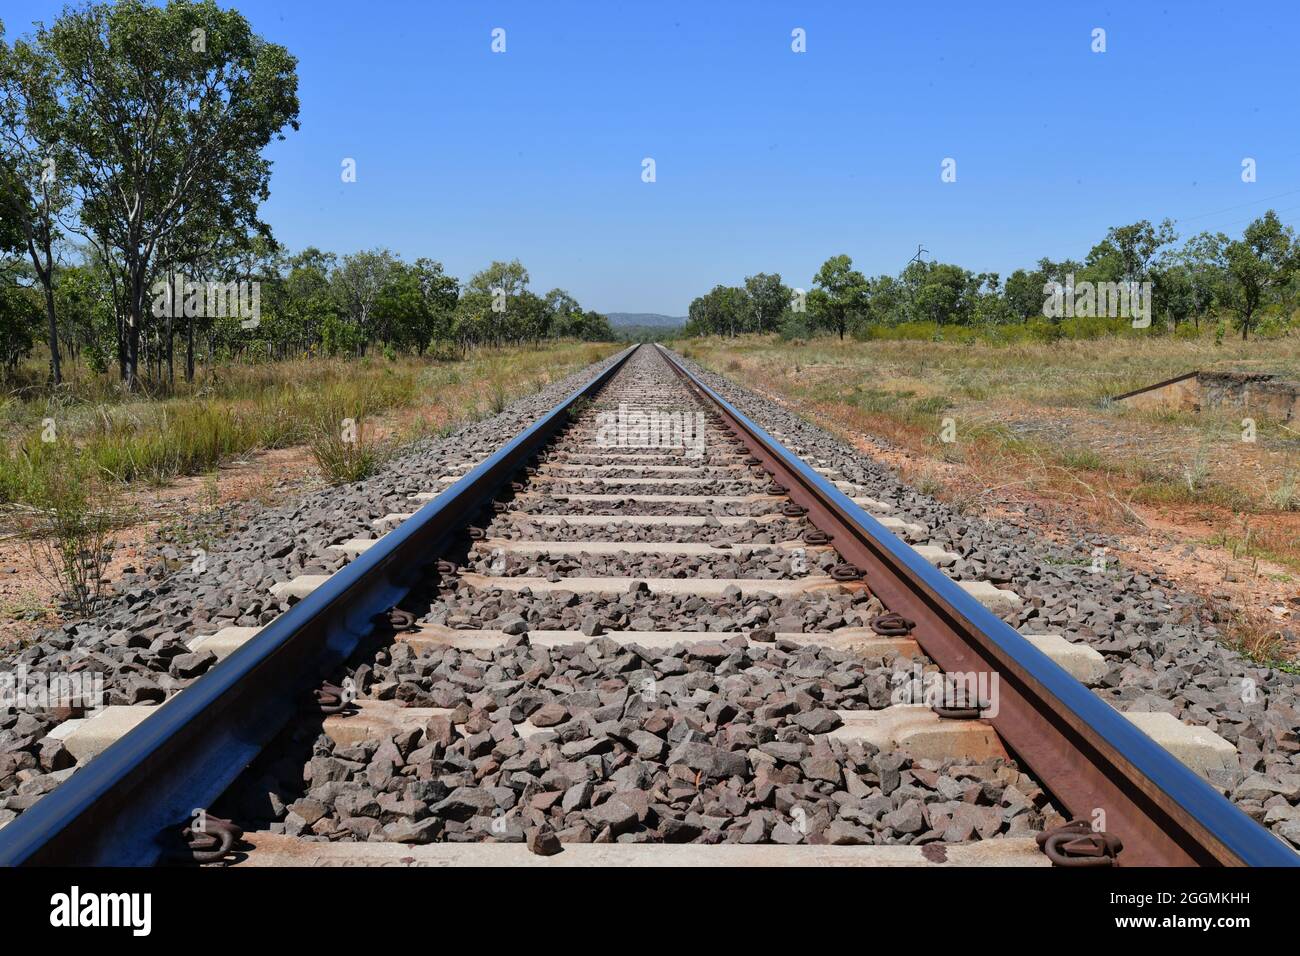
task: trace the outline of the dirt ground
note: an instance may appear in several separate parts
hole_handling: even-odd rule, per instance
[[[323,484],[309,450],[304,446],[255,453],[220,468],[214,476],[181,478],[162,488],[139,488],[124,493],[120,504],[130,523],[112,533],[115,548],[105,576],[110,583],[131,568],[138,570],[147,547],[156,543],[161,530],[190,523],[205,512],[236,502],[258,501],[267,505]],[[0,538],[0,652],[30,638],[37,630],[60,623],[56,586],[45,570],[30,540],[12,532]]]

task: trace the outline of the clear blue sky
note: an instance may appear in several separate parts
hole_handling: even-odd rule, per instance
[[[1291,3],[1014,3],[572,2],[239,0],[255,29],[299,57],[302,130],[270,148],[276,165],[265,216],[291,250],[312,244],[339,252],[383,245],[409,258],[430,255],[464,278],[494,258],[520,257],[539,292],[560,285],[597,310],[683,313],[693,296],[756,271],[779,271],[790,285],[805,285],[826,256],[846,251],[868,273],[900,270],[921,242],[938,259],[1005,274],[1044,255],[1082,257],[1109,225],[1173,216],[1182,234],[1208,229],[1234,232],[1272,204],[1288,222],[1300,222],[1300,140],[1294,75],[1300,7]],[[57,14],[63,0],[0,0],[9,37]],[[341,158],[357,159],[358,183],[340,182]],[[944,157],[957,159],[957,183],[939,181]],[[1107,53],[1090,52],[1092,28],[1106,29]],[[1241,182],[1241,160],[1257,159],[1258,182]],[[641,182],[642,158],[656,159],[657,183]],[[492,54],[490,32],[506,29],[507,53]],[[790,51],[795,26],[807,31],[807,53]]]

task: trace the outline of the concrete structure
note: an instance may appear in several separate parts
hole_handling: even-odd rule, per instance
[[[1300,421],[1300,382],[1286,380],[1273,373],[1199,370],[1114,397],[1113,401],[1138,409],[1169,408],[1197,412],[1209,408],[1234,407],[1282,422]]]

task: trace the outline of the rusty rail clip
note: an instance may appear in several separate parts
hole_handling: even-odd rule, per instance
[[[830,573],[831,578],[838,582],[845,583],[860,580],[863,576],[863,572],[855,566],[844,562],[841,562],[833,567]]]
[[[804,543],[808,545],[816,546],[829,544],[833,539],[833,535],[819,529],[814,528],[806,532],[803,536]]]
[[[982,697],[975,696],[973,700],[969,699],[964,690],[957,694],[957,688],[964,686],[958,683],[952,685],[952,706],[942,703],[935,704],[931,708],[934,713],[943,719],[977,720],[981,718],[984,711],[990,708],[990,702]],[[944,673],[944,698],[946,702],[949,695],[948,674]]]
[[[389,611],[389,620],[395,630],[413,630],[416,626],[416,619],[414,613],[400,608],[395,607]]]
[[[354,702],[355,692],[325,680],[319,688],[313,689],[312,696],[315,708],[322,714],[330,715],[354,712],[356,708]]]
[[[934,705],[931,709],[938,716],[943,719],[966,720],[975,720],[980,718],[983,710],[988,707],[988,703],[984,701],[977,701],[976,706],[970,707],[949,707],[941,705]]]
[[[767,486],[767,494],[772,495],[782,495],[789,491],[787,487],[776,482],[773,482]]]
[[[1123,845],[1117,836],[1093,829],[1088,820],[1075,819],[1063,825],[1040,833],[1036,837],[1036,842],[1054,865],[1064,867],[1115,867],[1117,854],[1122,851]]]
[[[467,530],[468,537],[473,541],[478,541],[485,540],[487,536],[486,532],[483,528],[476,526],[470,526]]]
[[[216,862],[224,858],[243,835],[243,830],[231,821],[204,813],[202,829],[196,829],[192,822],[181,827],[180,834],[185,846],[184,851],[196,863]]]
[[[415,614],[397,607],[390,607],[385,611],[381,611],[369,620],[374,624],[374,633],[395,633],[399,631],[415,631]]]
[[[910,634],[916,626],[914,621],[908,619],[897,613],[890,612],[871,618],[867,623],[874,633],[883,636],[905,636]]]
[[[790,518],[797,518],[805,516],[808,513],[808,509],[792,502],[784,505],[781,512],[783,516]]]
[[[455,563],[447,560],[440,560],[436,562],[436,570],[440,577],[451,577],[456,575],[458,571],[457,567]]]

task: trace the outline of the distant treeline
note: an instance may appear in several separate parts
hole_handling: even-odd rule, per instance
[[[615,327],[616,336],[620,341],[645,343],[650,342],[662,341],[673,338],[681,334],[682,326],[630,324],[626,324]]]
[[[1203,231],[1180,244],[1171,219],[1154,226],[1149,220],[1110,229],[1082,261],[1041,259],[1033,269],[1018,269],[1004,280],[995,272],[974,273],[958,265],[914,259],[898,274],[867,277],[854,268],[849,255],[832,256],[821,266],[807,290],[786,286],[779,274],[760,273],[746,278],[741,286],[720,285],[691,302],[685,335],[777,332],[789,338],[826,334],[864,338],[936,334],[945,328],[1050,338],[1138,328],[1149,332],[1198,333],[1205,322],[1216,323],[1221,336],[1229,323],[1245,338],[1252,332],[1288,332],[1300,301],[1300,246],[1293,231],[1271,210],[1248,225],[1240,239]]]
[[[312,247],[293,255],[258,244],[264,251],[220,270],[211,282],[190,272],[160,275],[150,284],[148,306],[149,324],[140,346],[140,372],[154,382],[194,377],[196,363],[228,359],[282,359],[314,354],[362,356],[372,349],[423,354],[427,349],[463,351],[466,347],[531,342],[554,338],[611,341],[616,337],[604,315],[585,309],[562,288],[539,295],[529,290],[529,273],[518,260],[493,263],[464,282],[446,273],[440,263],[422,258],[409,263],[385,249],[339,256]],[[114,366],[120,321],[111,273],[92,256],[56,269],[53,291],[58,347],[69,360],[84,360],[97,372]],[[5,367],[9,370],[40,341],[44,316],[38,284],[31,279],[30,265],[12,257],[0,260],[0,342]]]

